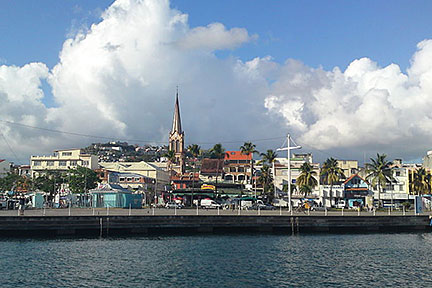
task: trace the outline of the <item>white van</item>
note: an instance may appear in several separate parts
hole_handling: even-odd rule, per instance
[[[220,208],[221,206],[220,204],[213,200],[209,199],[202,199],[200,205],[202,206],[200,207],[207,208]]]
[[[336,204],[336,208],[342,209],[340,208],[346,208],[346,204],[345,200],[341,200]]]

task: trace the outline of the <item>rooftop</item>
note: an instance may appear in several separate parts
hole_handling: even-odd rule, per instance
[[[242,152],[240,151],[227,151],[225,152],[229,155],[225,155],[225,161],[228,160],[252,160],[252,154],[248,155],[240,153]]]

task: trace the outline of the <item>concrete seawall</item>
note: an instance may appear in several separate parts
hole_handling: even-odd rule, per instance
[[[269,233],[285,233],[289,234],[322,232],[327,233],[333,233],[346,232],[350,233],[418,231],[431,231],[429,216],[288,216],[25,216],[21,217],[15,216],[0,217],[0,237],[19,236],[32,236],[49,237],[62,235],[91,236],[140,235],[167,233],[181,234],[194,233],[240,233],[244,232]]]

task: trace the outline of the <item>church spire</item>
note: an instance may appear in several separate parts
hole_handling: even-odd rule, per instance
[[[178,94],[178,86],[177,88],[176,99],[174,113],[173,123],[171,133],[173,133],[177,132],[180,134],[182,133],[181,122],[179,105]]]
[[[172,129],[169,136],[169,150],[174,151],[175,155],[175,159],[171,163],[171,169],[179,173],[184,173],[185,167],[185,161],[184,138],[184,132],[182,131],[180,113],[178,94],[178,88],[177,86],[176,100],[175,104],[173,122]]]

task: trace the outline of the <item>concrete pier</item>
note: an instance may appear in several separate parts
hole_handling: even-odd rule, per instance
[[[431,231],[429,216],[249,216],[223,216],[194,216],[190,215],[176,216],[105,216],[6,216],[0,217],[0,237],[19,236],[36,236],[40,237],[67,236],[92,236],[143,235],[167,233],[179,234],[198,233],[281,233],[291,234],[306,233],[369,233],[415,231]]]

